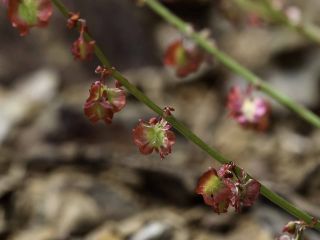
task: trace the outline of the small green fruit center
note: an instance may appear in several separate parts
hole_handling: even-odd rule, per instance
[[[29,25],[34,25],[37,23],[38,5],[37,0],[21,0],[18,9],[18,14],[20,19],[25,22]]]
[[[175,55],[176,62],[178,66],[183,66],[185,65],[187,60],[186,57],[186,52],[184,48],[182,47],[178,47],[180,48],[177,48]]]
[[[204,193],[208,195],[213,195],[217,193],[221,188],[223,184],[219,178],[218,176],[211,176],[209,180],[204,184]]]
[[[165,136],[165,132],[160,124],[156,124],[155,126],[149,128],[147,132],[147,138],[151,145],[158,148],[159,147],[161,147],[163,145]]]

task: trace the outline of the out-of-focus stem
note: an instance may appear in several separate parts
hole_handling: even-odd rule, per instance
[[[315,43],[320,45],[320,29],[312,24],[310,23],[305,23],[301,22],[299,23],[295,23],[286,16],[284,12],[276,8],[272,5],[272,1],[268,0],[233,0],[237,5],[248,11],[251,11],[256,13],[263,19],[286,26],[302,35],[311,41]]]
[[[209,155],[215,159],[222,164],[232,162],[225,157],[218,151],[207,144],[173,116],[169,116],[165,118],[171,125],[185,137],[199,147]],[[299,209],[281,197],[277,194],[267,188],[266,186],[262,185],[261,188],[261,194],[286,211],[290,214],[298,218],[303,220],[308,223],[312,223],[312,218],[310,215]],[[162,108],[157,105],[149,98],[133,85],[118,71],[113,71],[113,77],[119,81],[130,93],[156,113],[159,115],[163,116],[163,112]],[[96,49],[99,49],[95,53],[97,57],[101,62],[102,65],[107,66],[111,66],[107,58],[96,44]],[[52,0],[52,1],[61,13],[67,17],[68,17],[68,10],[63,4],[60,0]],[[146,0],[146,1],[155,3],[154,7],[162,6],[155,1],[150,1]],[[320,221],[314,227],[320,230]],[[88,35],[88,39],[92,39],[90,35]]]

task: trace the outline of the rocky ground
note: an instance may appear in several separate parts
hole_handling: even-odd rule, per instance
[[[208,239],[241,240],[252,238],[259,240],[273,240],[281,230],[283,225],[292,218],[262,197],[254,207],[245,210],[240,214],[232,213],[218,215],[204,205],[201,198],[194,193],[195,186],[200,175],[210,166],[219,166],[202,151],[179,135],[172,155],[162,161],[156,155],[144,156],[139,154],[131,139],[131,130],[139,119],[152,116],[152,112],[129,95],[126,109],[115,116],[113,125],[91,125],[82,113],[82,105],[87,96],[97,62],[81,63],[74,61],[69,53],[70,44],[77,36],[65,29],[65,21],[57,11],[48,29],[33,31],[27,38],[21,38],[5,19],[4,8],[0,8],[0,25],[0,239],[21,240],[161,240],[204,240]],[[275,191],[316,217],[320,217],[320,163],[319,158],[320,130],[311,127],[291,113],[273,103],[272,125],[266,133],[258,133],[242,129],[228,117],[224,106],[227,89],[234,83],[244,83],[239,77],[232,74],[215,61],[201,70],[200,74],[186,79],[178,79],[162,65],[162,57],[165,45],[179,34],[147,9],[137,7],[129,0],[70,1],[69,7],[80,10],[89,22],[90,30],[116,67],[160,106],[170,105],[176,109],[175,115],[208,143],[215,147]],[[320,78],[320,48],[282,27],[253,28],[240,24],[235,25],[226,20],[215,2],[193,0],[168,4],[172,10],[186,19],[195,23],[198,29],[208,26],[220,47],[282,91],[316,112],[320,114],[319,82]],[[315,21],[320,21],[315,9],[320,12],[319,2],[310,0],[301,5],[307,15]],[[319,233],[311,231],[307,233],[310,240],[320,239]]]

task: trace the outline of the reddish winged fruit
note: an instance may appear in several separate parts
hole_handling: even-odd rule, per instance
[[[116,88],[106,88],[107,99],[110,104],[112,105],[113,111],[115,113],[120,111],[125,107],[126,103],[126,96],[125,92],[122,88],[118,87],[114,87]]]
[[[106,86],[99,81],[97,81],[92,84],[90,89],[89,92],[90,94],[84,106],[84,112],[91,122],[95,123],[101,120],[105,121],[105,123],[110,123],[112,122],[113,114],[113,108],[111,104],[107,101],[107,97]]]
[[[315,220],[314,218],[314,222],[310,224],[307,224],[303,221],[291,221],[286,224],[283,229],[283,234],[277,238],[279,239],[277,240],[302,240],[303,235],[306,228],[310,227],[310,228],[314,226],[317,222],[316,218]]]
[[[90,94],[84,105],[84,112],[91,122],[95,123],[99,121],[99,120],[103,120],[107,124],[112,122],[112,120],[114,113],[119,112],[126,104],[126,98],[124,90],[120,88],[109,88],[104,84],[100,81],[95,81],[91,86],[89,92]]]
[[[268,103],[264,99],[260,97],[256,97],[252,95],[252,88],[249,87],[246,92],[242,92],[240,88],[236,87],[232,87],[230,91],[228,97],[228,102],[227,106],[230,112],[230,116],[235,119],[238,123],[244,127],[252,128],[263,131],[268,127],[270,111],[270,107]]]
[[[143,122],[145,121],[140,120],[139,124],[134,128],[132,134],[134,142],[138,147],[142,154],[150,154],[154,151],[158,152],[162,160],[166,156],[171,153],[173,144],[175,143],[175,135],[170,129],[171,127],[165,119],[161,118],[160,120],[156,118],[152,118],[147,122]]]
[[[221,213],[227,212],[227,210],[230,205],[234,207],[237,212],[240,211],[242,206],[252,206],[258,197],[260,192],[260,183],[253,179],[248,178],[246,173],[241,169],[238,174],[234,173],[235,169],[235,165],[232,163],[222,165],[218,171],[213,168],[211,168],[201,176],[197,186],[196,193],[202,195],[205,203],[213,208],[214,212]]]
[[[250,207],[248,206],[252,206],[257,199],[259,195],[260,191],[261,184],[255,180],[253,179],[251,179],[249,180],[243,184],[242,202],[243,206]]]
[[[218,175],[216,170],[212,168],[211,168],[201,176],[196,191],[196,193],[202,195],[205,203],[213,208],[213,210],[217,213],[222,213],[227,212],[227,210],[230,204],[231,204],[232,192],[228,185],[224,183],[223,179],[221,179]]]
[[[11,22],[13,27],[18,28],[21,36],[26,35],[31,27],[43,27],[47,26],[49,20],[52,14],[52,6],[50,0],[8,0],[4,2],[8,5],[8,16]]]
[[[80,60],[82,61],[86,60],[90,60],[92,58],[94,51],[95,41],[92,41],[88,42],[84,39],[83,34],[80,34],[79,38],[75,41],[73,43],[71,50],[74,57],[74,59]]]
[[[204,57],[202,53],[194,46],[187,48],[183,42],[183,41],[179,40],[174,42],[167,48],[167,49],[165,53],[164,60],[164,64],[171,67],[176,70],[175,71],[177,76],[180,77],[185,77],[192,73],[197,71],[204,59]]]

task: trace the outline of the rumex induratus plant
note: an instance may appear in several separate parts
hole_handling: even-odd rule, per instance
[[[145,122],[141,121],[133,131],[133,138],[142,153],[148,154],[154,151],[159,152],[161,158],[169,154],[175,141],[175,136],[171,130],[171,126],[178,130],[179,132],[221,163],[231,162],[216,150],[205,143],[180,122],[172,116],[170,108],[163,110],[134,86],[116,70],[112,68],[106,56],[96,45],[89,34],[85,20],[80,18],[80,13],[70,13],[60,0],[45,1],[37,0],[6,0],[5,3],[8,8],[9,18],[13,25],[20,30],[21,35],[26,35],[31,27],[41,27],[46,25],[51,15],[51,2],[55,4],[60,11],[69,18],[67,24],[68,28],[77,28],[80,37],[74,42],[72,49],[75,59],[82,60],[89,60],[94,53],[100,60],[103,67],[98,67],[96,72],[101,76],[91,85],[88,98],[84,106],[85,115],[93,122],[103,121],[110,124],[114,114],[121,110],[125,105],[125,94],[121,86],[116,82],[114,88],[109,88],[106,83],[107,78],[113,78],[119,81],[128,91],[158,114],[160,118],[153,118]],[[196,44],[195,52],[178,43],[172,45],[165,55],[167,65],[173,68],[178,76],[184,77],[196,71],[202,63],[202,50],[213,56],[232,71],[243,77],[248,83],[252,84],[271,97],[297,114],[316,127],[320,127],[320,120],[318,116],[275,90],[254,74],[224,53],[199,33],[190,30],[190,25],[171,13],[156,0],[143,0],[144,5],[149,7],[175,26]],[[227,211],[229,206],[233,206],[237,212],[244,206],[251,206],[257,198],[260,193],[293,215],[310,222],[311,216],[300,210],[252,178],[233,164],[230,163],[221,167],[218,171],[211,169],[202,176],[197,187],[197,193],[202,195],[206,203],[219,213]],[[269,107],[254,100],[246,101],[248,94],[235,91],[230,95],[231,102],[229,110],[234,118],[243,126],[260,130],[264,130],[267,126],[265,117],[269,115]],[[27,8],[27,15],[20,15],[19,8],[15,8],[17,3],[22,4],[21,9]],[[145,129],[154,129],[151,134]],[[41,12],[43,6],[47,6],[45,11]],[[18,22],[16,17],[10,17],[19,14]],[[314,227],[319,228],[318,220]],[[29,19],[28,10],[32,13]],[[139,133],[134,135],[137,128]]]

